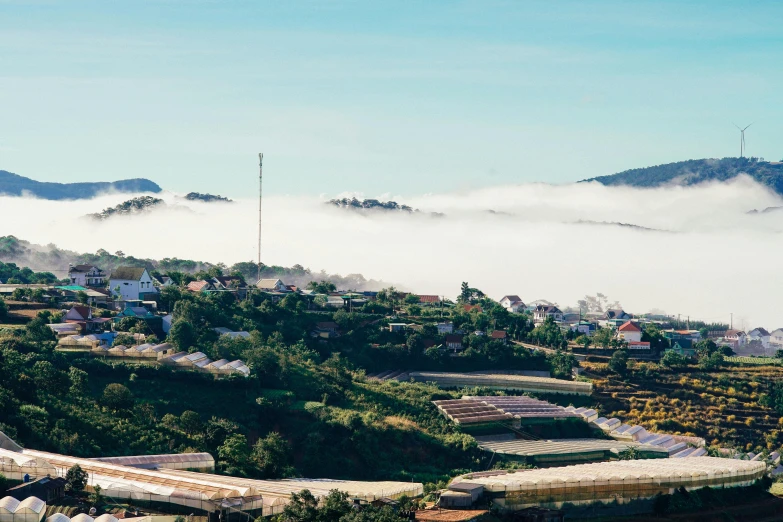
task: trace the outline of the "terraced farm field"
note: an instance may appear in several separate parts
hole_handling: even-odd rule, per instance
[[[724,361],[732,363],[748,364],[757,365],[778,365],[781,363],[781,359],[774,358],[770,357],[759,357],[737,356],[731,356],[729,357],[724,357]]]
[[[700,372],[694,366],[679,372],[662,369],[655,364],[637,363],[625,378],[607,372],[604,364],[581,363],[594,378],[594,407],[603,417],[616,417],[627,423],[640,425],[651,431],[703,437],[709,445],[734,448],[745,451],[779,450],[783,442],[783,418],[780,413],[762,404],[774,383],[783,380],[783,369],[779,366],[762,366],[728,367],[716,372]]]

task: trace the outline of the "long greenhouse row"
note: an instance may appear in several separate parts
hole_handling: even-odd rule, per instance
[[[670,455],[666,449],[656,446],[612,440],[594,439],[565,439],[543,440],[528,440],[486,437],[479,440],[478,444],[481,449],[501,455],[524,458],[527,462],[539,465],[561,465],[567,463],[608,460],[612,458],[617,458],[620,453],[632,448],[638,452],[640,458],[666,458]]]
[[[460,399],[433,401],[440,411],[448,418],[457,424],[464,425],[518,420],[525,419],[548,419],[581,418],[580,415],[555,404],[525,396],[506,397],[484,396],[466,396]]]
[[[581,504],[605,501],[629,502],[636,499],[651,498],[658,494],[669,494],[678,488],[694,489],[708,486],[716,488],[749,486],[766,474],[767,467],[765,462],[737,460],[709,457],[697,457],[686,459],[667,459],[631,460],[595,463],[553,468],[525,470],[510,473],[506,471],[469,474],[456,478],[453,483],[480,484],[497,505],[509,509],[521,509],[533,505],[559,507],[566,503]]]
[[[72,465],[77,464],[88,473],[88,491],[100,484],[103,494],[116,499],[130,500],[141,505],[165,504],[210,511],[219,506],[253,512],[263,516],[280,513],[289,500],[292,493],[307,489],[317,496],[323,496],[333,489],[344,491],[352,497],[371,501],[384,497],[395,498],[404,495],[414,497],[422,494],[423,486],[419,483],[397,482],[370,482],[310,479],[256,480],[163,468],[157,469],[147,469],[97,460],[73,457],[26,449],[19,451],[0,449],[0,473],[12,480],[21,481],[26,474],[32,477],[63,476]],[[204,462],[200,458],[183,457],[183,461]]]
[[[432,382],[442,388],[482,387],[491,389],[525,391],[529,392],[586,395],[590,395],[592,391],[592,383],[522,375],[505,373],[460,373],[438,372],[409,372],[409,377],[416,382]]]

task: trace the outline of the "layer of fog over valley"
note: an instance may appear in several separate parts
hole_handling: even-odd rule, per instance
[[[531,184],[493,187],[464,192],[447,192],[403,198],[390,194],[331,194],[320,197],[264,196],[263,262],[287,266],[296,264],[333,273],[358,273],[422,294],[439,294],[455,298],[462,280],[498,299],[506,294],[518,294],[525,302],[543,298],[567,307],[585,295],[600,292],[621,303],[628,312],[642,313],[654,310],[711,321],[727,322],[732,311],[735,327],[779,328],[783,279],[779,276],[783,260],[783,211],[748,213],[755,209],[783,206],[783,198],[743,176],[730,182],[696,186],[641,189],[586,183],[563,185]],[[0,234],[81,252],[122,251],[132,256],[154,258],[175,257],[229,264],[256,259],[258,200],[237,198],[235,204],[184,202],[174,194],[161,194],[167,205],[145,213],[97,221],[83,217],[131,198],[129,194],[106,195],[91,200],[55,201],[0,196],[3,218]],[[336,196],[394,200],[422,211],[417,213],[394,211],[357,211],[329,206],[325,201]]]

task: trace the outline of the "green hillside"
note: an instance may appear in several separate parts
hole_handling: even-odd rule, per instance
[[[213,359],[244,360],[251,369],[251,376],[216,380],[208,375],[153,366],[138,365],[55,351],[54,336],[46,323],[52,317],[48,313],[30,322],[25,328],[0,331],[0,430],[28,447],[85,457],[178,452],[192,450],[212,452],[222,472],[255,477],[303,476],[359,479],[389,479],[437,482],[461,470],[487,469],[489,456],[479,451],[475,441],[438,413],[431,400],[460,397],[458,392],[446,392],[431,385],[367,380],[363,372],[401,367],[446,370],[483,369],[546,369],[568,375],[574,358],[546,355],[518,346],[477,338],[464,358],[453,358],[436,349],[424,350],[421,334],[389,332],[384,315],[390,311],[386,300],[361,313],[341,311],[312,311],[307,298],[293,293],[276,303],[262,293],[240,303],[229,293],[195,294],[173,286],[162,289],[161,307],[173,309],[175,320],[167,341],[184,351],[201,351]],[[326,341],[309,335],[318,322],[331,320],[339,325],[341,336]],[[530,319],[497,312],[496,323],[513,331],[512,321],[519,322],[519,336],[533,328]],[[471,331],[483,317],[458,312],[451,319]],[[251,332],[250,338],[219,337],[213,328],[221,326]],[[130,331],[146,331],[142,320],[118,322],[117,328]]]
[[[724,158],[722,159],[708,159],[690,160],[643,168],[632,169],[616,174],[591,178],[583,181],[596,181],[606,185],[624,185],[638,187],[654,187],[670,184],[687,186],[709,181],[727,181],[741,174],[745,174],[761,184],[769,187],[779,194],[783,195],[783,162],[768,162],[760,161],[756,158]]]

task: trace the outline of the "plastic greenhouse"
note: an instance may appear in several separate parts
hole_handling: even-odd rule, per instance
[[[214,471],[215,467],[215,462],[213,457],[208,453],[184,453],[182,454],[148,455],[136,456],[112,457],[107,457],[92,459],[97,461],[143,469],[168,469],[183,470]]]
[[[190,514],[194,509],[210,512],[218,508],[251,511],[256,515],[266,516],[281,513],[292,493],[307,489],[317,496],[325,496],[332,489],[344,491],[352,497],[370,501],[385,497],[396,498],[402,495],[413,497],[423,494],[423,484],[403,482],[368,482],[314,479],[256,480],[194,472],[176,468],[192,469],[198,466],[215,466],[211,456],[200,454],[85,459],[27,449],[19,451],[0,449],[0,473],[18,480],[26,473],[32,477],[51,476],[64,476],[69,468],[77,463],[88,475],[87,491],[99,485],[104,495],[119,500],[129,500],[140,506],[168,505],[170,509]],[[4,518],[1,522],[20,522]],[[75,522],[111,522],[86,520]]]
[[[571,439],[537,440],[505,439],[507,440],[479,440],[479,447],[484,450],[499,454],[514,457],[523,458],[531,463],[549,465],[559,465],[582,462],[608,460],[617,457],[619,453],[633,447],[640,453],[641,458],[667,458],[669,454],[668,450],[662,447],[610,440],[594,439]]]
[[[70,522],[71,519],[66,515],[62,513],[55,513],[47,518],[45,522]]]
[[[16,499],[12,497],[5,497],[0,500],[0,522],[40,522],[44,515],[46,510],[46,503],[37,497],[31,496],[20,502]]]
[[[748,486],[766,474],[766,464],[762,462],[706,457],[695,457],[679,459],[633,460],[585,464],[554,468],[526,470],[510,473],[504,471],[477,473],[457,477],[454,482],[465,481],[484,485],[486,494],[492,497],[496,505],[515,510],[534,505],[549,507],[560,507],[563,503],[586,504],[602,501],[628,502],[633,500],[654,497],[657,493],[668,494],[680,486],[688,489],[706,487],[718,488]]]
[[[588,395],[592,394],[592,383],[569,381],[559,379],[503,373],[459,373],[437,372],[410,372],[408,377],[418,382],[433,382],[442,388],[482,387],[494,389],[528,391],[532,392]]]

